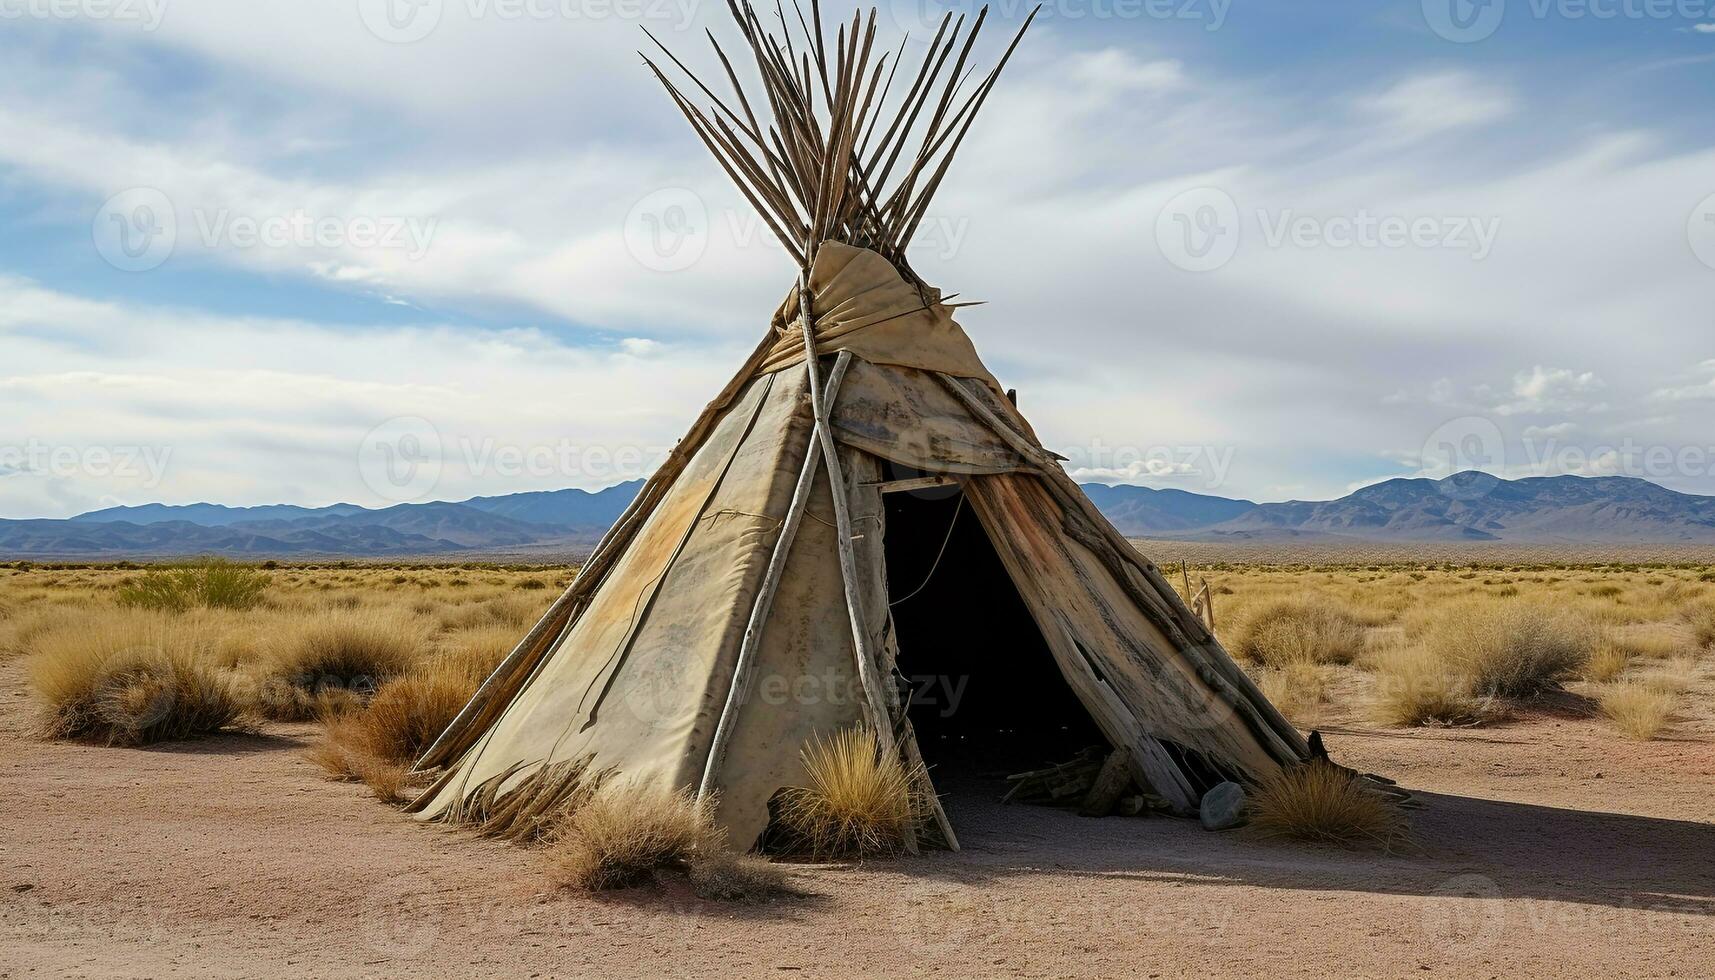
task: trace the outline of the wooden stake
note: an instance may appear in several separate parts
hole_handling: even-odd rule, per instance
[[[748,697],[758,649],[778,585],[790,556],[790,552],[807,507],[822,451],[822,445],[813,432],[809,438],[796,487],[751,612],[736,660],[728,695],[714,733],[697,795],[700,800],[713,793],[734,727],[739,709]],[[835,397],[845,377],[847,359],[837,364],[828,381],[828,392]]]
[[[829,406],[824,401],[812,324],[811,299],[808,277],[801,276],[799,290],[800,314],[817,436],[821,441],[824,460],[831,486],[839,562],[859,675],[870,717],[869,721],[885,757],[893,758],[897,751],[892,724],[887,714],[880,678],[871,653],[858,581],[846,487],[829,419]],[[839,371],[851,358],[850,351],[841,351],[834,370]]]

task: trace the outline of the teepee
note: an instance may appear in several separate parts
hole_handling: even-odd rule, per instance
[[[732,94],[724,100],[662,48],[687,85],[644,58],[689,122],[798,264],[799,280],[777,309],[759,346],[693,425],[584,564],[578,576],[416,765],[437,777],[412,808],[426,819],[477,822],[493,833],[516,833],[585,790],[598,772],[718,798],[718,819],[741,846],[759,838],[778,790],[804,782],[800,751],[810,738],[861,725],[917,772],[927,748],[1050,738],[1082,727],[1122,755],[1136,783],[1186,813],[1220,780],[1258,781],[1310,754],[1303,737],[1270,705],[1153,565],[1108,523],[1042,445],[952,315],[957,305],[914,275],[904,252],[951,160],[1030,21],[970,90],[970,57],[986,16],[944,18],[919,66],[899,74],[899,52],[873,57],[875,11],[825,32],[820,9],[775,11],[778,33],[766,31],[748,0],[728,0],[761,88],[747,93],[734,63],[709,35]],[[956,833],[938,804],[921,842],[957,848]],[[966,697],[925,698],[912,679],[925,671],[955,693],[972,677]],[[918,737],[924,725],[938,726],[933,744]]]

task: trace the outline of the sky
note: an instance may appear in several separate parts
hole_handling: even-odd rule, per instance
[[[724,4],[702,0],[0,0],[0,518],[62,517],[118,503],[387,503],[611,484],[645,475],[754,346],[795,271],[641,65],[644,26],[699,68],[716,68],[701,31],[737,42]],[[989,366],[1077,478],[1268,500],[1331,498],[1382,480],[1477,468],[1508,476],[1629,474],[1692,493],[1715,491],[1715,0],[1060,0],[1046,5],[966,142],[909,254],[923,278],[981,304],[958,313]],[[919,50],[948,0],[895,0],[880,7],[880,42]],[[990,10],[989,59],[1027,10],[1009,0]]]

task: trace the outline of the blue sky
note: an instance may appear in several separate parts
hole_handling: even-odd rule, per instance
[[[637,62],[641,22],[703,64],[702,26],[723,30],[725,4],[677,0],[331,0],[0,0],[0,54],[11,97],[0,113],[0,517],[61,516],[120,502],[391,502],[362,460],[401,431],[432,443],[442,464],[421,494],[440,498],[616,482],[643,474],[752,345],[793,271]],[[1715,493],[1715,286],[1714,3],[1692,0],[1431,0],[1299,3],[1234,0],[1065,0],[1048,6],[984,113],[912,253],[916,269],[944,288],[990,302],[960,316],[988,361],[1078,477],[1267,499],[1332,497],[1365,483],[1474,465],[1511,475],[1629,473],[1692,492]],[[947,8],[902,0],[883,8],[882,35]],[[1022,8],[998,4],[990,54]]]

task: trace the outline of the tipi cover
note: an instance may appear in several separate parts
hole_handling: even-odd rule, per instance
[[[992,601],[1021,604],[1039,636],[966,654],[961,662],[1000,679],[1048,665],[1110,746],[1125,749],[1136,782],[1187,813],[1215,780],[1257,781],[1309,754],[1302,736],[1269,704],[1157,570],[1106,521],[1036,437],[953,317],[954,305],[914,276],[903,248],[1011,50],[961,99],[967,61],[983,21],[945,18],[920,67],[901,74],[886,54],[871,59],[876,15],[844,24],[828,39],[816,3],[798,33],[767,34],[748,3],[732,7],[763,93],[747,96],[725,51],[714,49],[735,93],[725,101],[691,77],[713,105],[702,111],[657,69],[672,98],[800,264],[800,281],[776,310],[761,344],[699,418],[595,550],[575,580],[417,764],[438,777],[412,808],[427,818],[475,821],[498,833],[520,832],[599,772],[718,797],[718,818],[741,846],[759,838],[776,792],[804,781],[799,752],[810,738],[863,724],[910,764],[922,758],[899,660],[913,657],[912,636],[900,636],[889,574],[889,515],[911,496],[957,497],[1004,572]],[[969,602],[923,612],[941,624],[940,643],[986,613]],[[930,576],[957,579],[965,553],[943,542]],[[923,841],[957,847],[956,833],[938,808]],[[1008,706],[1022,721],[1040,710],[1027,698]],[[758,104],[773,117],[766,131],[755,115]]]

